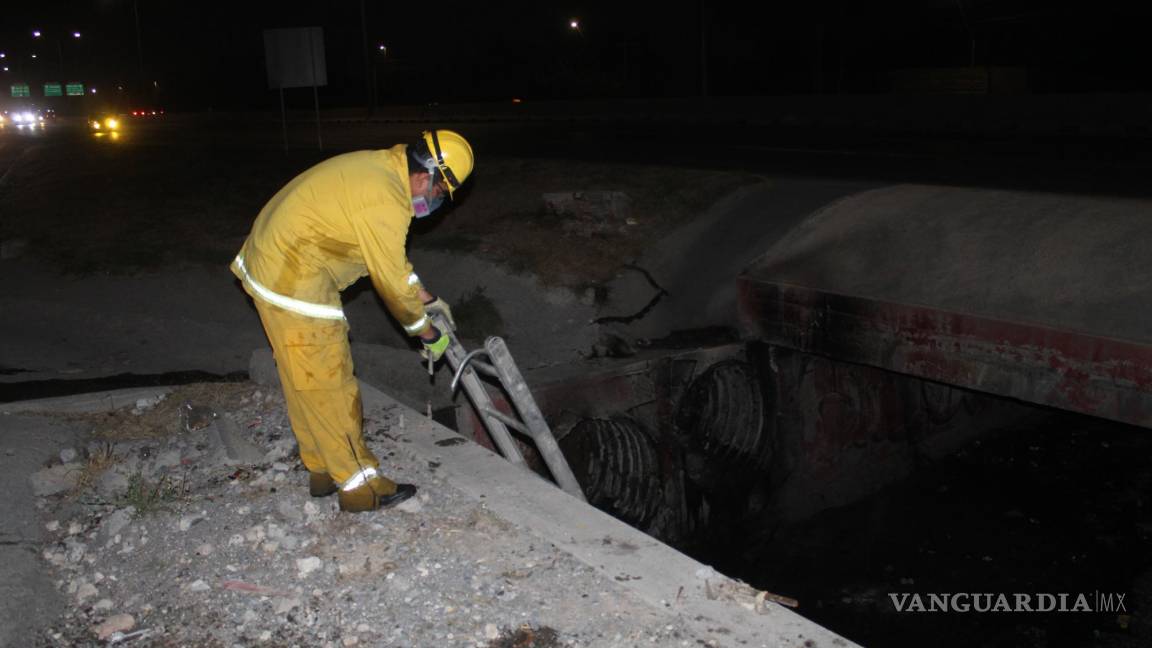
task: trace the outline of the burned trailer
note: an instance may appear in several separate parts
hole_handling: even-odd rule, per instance
[[[1152,269],[1140,249],[1152,219],[1144,201],[953,187],[899,185],[855,193],[816,210],[780,236],[734,280],[739,342],[672,350],[645,349],[636,357],[533,372],[525,376],[590,502],[650,534],[682,547],[742,525],[792,521],[859,500],[1027,414],[1026,404],[1054,407],[1144,426],[1152,423],[1152,313],[1147,301]],[[468,411],[459,413],[460,431],[485,443],[484,429]]]
[[[1152,285],[1152,267],[1142,249],[1152,233],[1152,204],[1142,200],[942,186],[898,185],[854,194],[818,210],[754,262],[737,280],[741,330],[748,341],[767,348],[775,386],[796,404],[779,408],[782,415],[805,418],[805,422],[780,427],[803,439],[783,443],[799,450],[791,485],[774,493],[783,510],[802,513],[811,509],[813,492],[827,505],[846,503],[909,471],[918,457],[941,456],[1029,412],[1028,404],[1061,409],[1145,427],[1152,426],[1152,311],[1146,298]],[[885,437],[896,442],[887,458],[872,455],[869,450],[883,451]]]

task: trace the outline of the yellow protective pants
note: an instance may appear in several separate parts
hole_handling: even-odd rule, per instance
[[[340,485],[364,468],[378,468],[379,461],[362,440],[362,407],[358,384],[354,376],[348,336],[348,326],[345,321],[305,317],[266,303],[257,297],[254,301],[273,351],[287,406],[288,417],[299,446],[302,462],[310,472],[327,473]]]

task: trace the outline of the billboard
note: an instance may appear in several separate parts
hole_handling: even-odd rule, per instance
[[[269,89],[322,86],[327,84],[323,34],[323,29],[319,27],[305,27],[303,28],[275,29],[264,30],[264,39],[267,77]]]

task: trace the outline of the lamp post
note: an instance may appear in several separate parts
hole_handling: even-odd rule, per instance
[[[584,36],[580,20],[576,18],[572,18],[569,22],[569,28],[575,31],[582,37]]]

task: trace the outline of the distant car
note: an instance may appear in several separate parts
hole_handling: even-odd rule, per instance
[[[13,110],[6,113],[4,122],[15,126],[18,128],[42,128],[45,124],[45,116],[41,111],[30,109],[23,109],[21,110]]]
[[[115,114],[102,114],[89,118],[89,126],[92,131],[97,133],[112,132],[118,132],[121,128],[121,120],[119,116]]]
[[[138,108],[130,111],[130,116],[137,118],[153,118],[165,115],[162,108],[151,107],[149,108]]]

